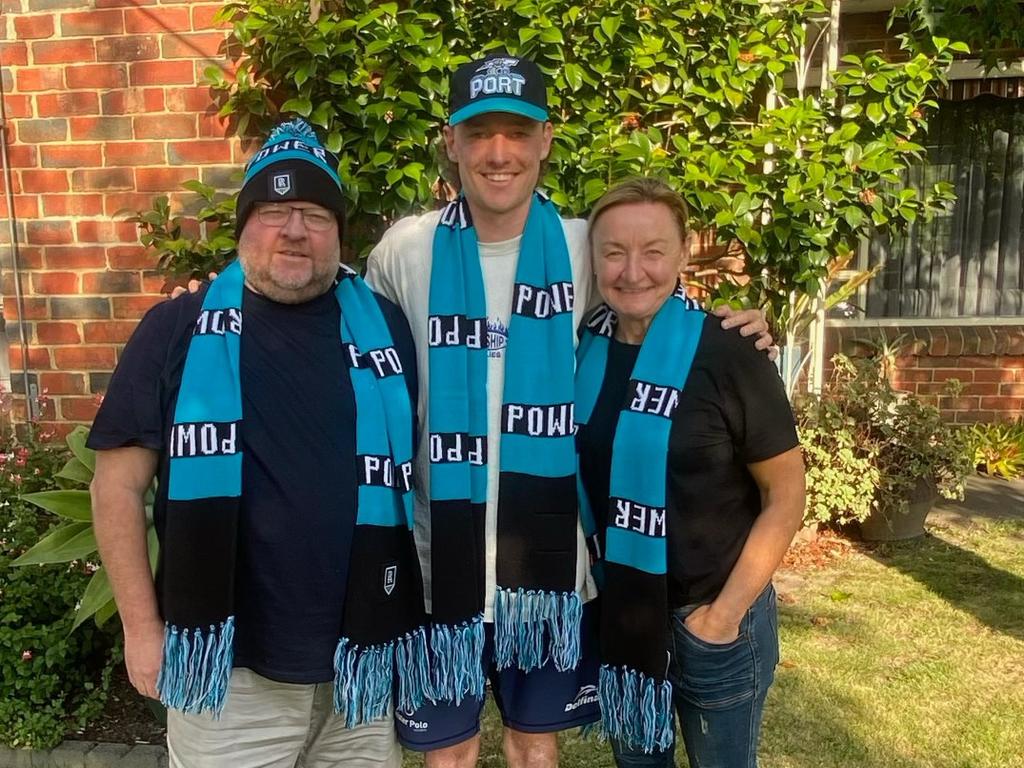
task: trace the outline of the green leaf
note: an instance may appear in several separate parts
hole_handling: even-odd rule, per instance
[[[78,627],[87,619],[95,614],[113,599],[113,594],[106,570],[101,567],[94,573],[87,586],[83,595],[72,627],[72,631]]]
[[[24,494],[20,498],[57,515],[73,521],[91,522],[92,518],[91,501],[89,491],[72,489],[69,490],[46,491]]]
[[[96,542],[93,527],[87,523],[68,523],[60,526],[42,539],[11,564],[19,566],[67,562],[87,557],[96,552]]]
[[[862,224],[864,217],[863,211],[859,208],[855,206],[848,206],[843,208],[843,216],[848,225],[854,229],[858,229]]]
[[[94,615],[94,620],[97,626],[101,627],[117,613],[117,608],[116,601],[111,599],[99,609],[98,609]]]
[[[309,98],[291,98],[281,105],[280,112],[285,113],[293,112],[303,117],[308,117],[312,110],[312,104]]]
[[[652,89],[660,96],[665,95],[671,86],[671,78],[666,74],[660,73],[654,75],[652,79]]]
[[[866,110],[866,115],[871,122],[876,125],[880,125],[886,119],[882,105],[876,102],[868,103]]]
[[[607,37],[610,42],[613,39],[621,23],[621,18],[606,16],[601,19],[600,24],[601,29]]]
[[[55,476],[61,478],[87,485],[92,481],[94,472],[76,457],[72,457],[65,465]]]
[[[86,446],[86,441],[88,437],[89,431],[86,427],[79,425],[68,434],[65,439],[68,446],[74,456],[92,472],[95,472],[95,452]],[[190,184],[197,185],[200,189],[204,186],[197,182],[186,182],[182,185],[197,192],[195,186],[189,186]],[[166,204],[166,197],[163,202]]]

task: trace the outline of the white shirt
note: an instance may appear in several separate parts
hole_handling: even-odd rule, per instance
[[[419,379],[418,419],[421,437],[426,434],[429,394],[429,348],[427,339],[433,239],[440,211],[401,219],[387,231],[369,256],[366,279],[375,290],[401,307],[409,321],[417,351]],[[493,602],[496,585],[495,564],[497,553],[497,507],[500,458],[500,415],[503,393],[505,355],[521,236],[506,241],[478,244],[486,295],[488,338],[488,489],[485,526],[486,565],[485,581],[485,621],[493,621]],[[431,611],[432,599],[430,575],[429,459],[427,439],[421,439],[414,466],[415,500],[415,538],[422,570],[427,611]],[[578,327],[586,311],[593,281],[589,260],[586,222],[578,219],[562,219],[571,264],[575,290],[574,327]],[[585,602],[596,596],[597,590],[590,573],[588,553],[582,531],[577,525],[576,588]]]

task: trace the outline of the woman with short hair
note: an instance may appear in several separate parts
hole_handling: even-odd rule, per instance
[[[691,766],[754,768],[764,702],[778,659],[776,602],[771,578],[801,522],[804,505],[804,472],[793,416],[777,371],[765,355],[735,330],[725,330],[686,296],[679,276],[686,260],[687,213],[684,201],[663,182],[643,177],[618,185],[597,202],[590,217],[590,243],[597,286],[605,302],[586,321],[578,354],[576,396],[581,497],[595,524],[599,558],[595,569],[602,591],[600,695],[604,728],[611,737],[618,766],[664,766],[673,764],[674,714],[678,713]]]

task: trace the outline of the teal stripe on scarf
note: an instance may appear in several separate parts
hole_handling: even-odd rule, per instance
[[[612,505],[619,499],[665,513],[668,452],[674,406],[688,377],[700,338],[705,316],[687,298],[680,284],[655,316],[646,335],[630,378],[635,382],[668,388],[671,394],[663,400],[627,399],[620,414],[613,442],[609,495]],[[599,690],[604,731],[624,744],[648,752],[666,749],[672,742],[671,684],[665,677],[667,659],[651,659],[648,669],[635,669],[602,657]],[[604,381],[610,342],[618,319],[605,304],[589,317],[577,354],[576,398],[579,424],[589,423]],[[667,522],[644,533],[617,527],[613,524],[614,510],[596,510],[596,524],[606,528],[604,560],[664,579],[667,569]],[[616,612],[628,610],[629,606],[611,604],[607,596],[602,610]],[[637,628],[638,634],[664,632],[664,627]],[[586,498],[581,486],[581,500]]]

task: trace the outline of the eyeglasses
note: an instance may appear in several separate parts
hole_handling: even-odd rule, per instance
[[[276,227],[283,227],[290,219],[293,212],[298,211],[306,228],[312,231],[328,231],[336,220],[333,213],[319,208],[301,208],[275,204],[258,206],[256,211],[259,221],[264,225]]]

